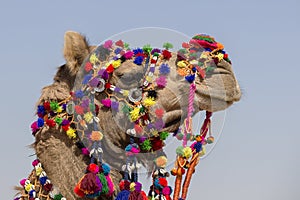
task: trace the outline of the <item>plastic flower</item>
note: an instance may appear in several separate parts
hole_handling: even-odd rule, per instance
[[[67,132],[66,133],[70,139],[72,139],[76,138],[76,133],[75,132],[77,131],[72,128],[69,128]]]

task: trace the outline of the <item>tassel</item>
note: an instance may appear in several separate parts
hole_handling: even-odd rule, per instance
[[[80,197],[84,197],[84,195],[89,198],[93,198],[99,196],[102,190],[102,185],[98,176],[97,175],[98,171],[99,173],[99,167],[95,164],[93,163],[89,165],[87,169],[88,173],[83,176],[76,186],[75,185],[74,192]]]
[[[109,191],[107,180],[104,174],[103,173],[99,173],[101,174],[98,174],[98,176],[102,185],[102,189],[101,194],[103,194],[107,195]]]
[[[106,178],[109,190],[108,194],[106,195],[111,196],[112,196],[114,192],[115,188],[114,189],[114,185],[110,176],[111,175],[104,176],[106,177]]]

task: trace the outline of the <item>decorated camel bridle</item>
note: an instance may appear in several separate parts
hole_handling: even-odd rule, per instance
[[[109,40],[95,49],[86,60],[78,73],[73,90],[70,97],[60,102],[54,101],[46,101],[37,108],[38,119],[31,126],[34,135],[44,127],[62,129],[70,139],[73,139],[84,155],[90,156],[90,163],[87,167],[84,175],[75,186],[74,191],[79,197],[95,198],[101,195],[112,196],[114,192],[114,186],[111,178],[109,165],[103,162],[103,156],[102,141],[105,134],[98,125],[100,120],[98,117],[99,109],[105,108],[110,109],[115,113],[121,113],[130,122],[130,126],[126,131],[130,138],[125,149],[126,160],[122,168],[123,177],[119,185],[120,191],[115,200],[132,200],[161,199],[170,200],[173,192],[173,200],[186,199],[191,179],[201,156],[205,154],[205,145],[213,142],[214,138],[211,134],[210,129],[212,112],[206,111],[206,117],[199,133],[194,135],[192,129],[192,117],[194,113],[194,101],[196,88],[195,79],[204,80],[208,74],[212,72],[217,64],[222,60],[230,62],[222,44],[216,42],[212,37],[205,35],[196,35],[187,43],[182,44],[183,48],[178,51],[176,63],[178,75],[183,77],[189,84],[189,90],[187,115],[179,129],[171,135],[182,141],[182,145],[176,148],[177,156],[174,167],[171,171],[172,175],[176,176],[174,190],[168,185],[167,178],[169,174],[166,169],[167,157],[162,153],[164,142],[171,134],[163,130],[165,126],[163,119],[165,113],[164,109],[157,106],[158,91],[167,86],[167,78],[170,73],[169,61],[172,56],[170,50],[172,46],[169,42],[163,45],[164,49],[153,48],[149,45],[131,50],[127,44],[120,40],[115,42]],[[139,87],[127,90],[112,84],[110,80],[114,72],[125,62],[132,62],[139,66],[144,66],[144,75],[141,80]],[[152,184],[147,196],[142,189],[142,185],[138,180],[138,169],[141,165],[136,157],[140,153],[156,153],[154,161],[155,166],[152,172]],[[35,160],[33,164],[36,170],[36,174],[48,192],[52,191],[53,187],[39,161]],[[29,180],[23,179],[20,183],[32,199],[38,199],[36,193]],[[94,101],[97,94],[102,94],[101,105],[96,105]],[[64,198],[60,193],[52,194],[54,199],[63,200]]]

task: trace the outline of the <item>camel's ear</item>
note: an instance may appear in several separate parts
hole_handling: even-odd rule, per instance
[[[64,55],[66,62],[67,66],[69,67],[70,71],[72,74],[76,74],[80,66],[88,55],[90,51],[88,50],[90,49],[85,37],[80,34],[76,32],[70,31],[69,31],[65,33],[64,40]]]

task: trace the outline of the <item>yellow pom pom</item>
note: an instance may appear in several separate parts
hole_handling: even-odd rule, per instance
[[[84,114],[84,118],[87,123],[92,123],[93,121],[93,114],[90,112],[88,112]]]
[[[143,105],[147,107],[149,107],[155,104],[156,103],[154,99],[155,98],[149,97],[147,98],[143,101]]]
[[[123,96],[127,97],[129,95],[129,91],[127,90],[123,90]]]
[[[189,147],[185,147],[183,150],[183,157],[187,158],[187,159],[191,157],[192,155],[192,149]]]
[[[130,115],[131,121],[135,121],[139,118],[140,108],[136,107],[130,112]]]
[[[44,168],[38,167],[34,170],[36,170],[36,176],[40,176],[41,172],[42,174],[43,169]]]
[[[134,191],[135,189],[135,183],[133,182],[131,183],[130,184],[130,191]]]
[[[98,62],[98,58],[97,58],[96,54],[92,54],[90,57],[90,61],[93,65],[94,64],[97,62]]]
[[[152,82],[153,78],[154,77],[148,76],[146,76],[146,80],[149,82]]]
[[[34,189],[34,185],[30,183],[26,185],[25,184],[25,189],[28,193],[29,192],[33,189]]]
[[[61,113],[63,111],[62,106],[59,106],[56,111],[57,113]]]
[[[76,138],[76,134],[74,133],[77,131],[72,128],[69,128],[66,133],[70,139]]]
[[[177,64],[177,66],[183,68],[187,66],[185,62],[186,61],[179,61]]]
[[[216,56],[220,62],[224,57],[224,54],[220,53],[216,55]]]
[[[114,68],[118,68],[121,64],[121,60],[119,59],[117,60],[112,62],[112,64]]]

